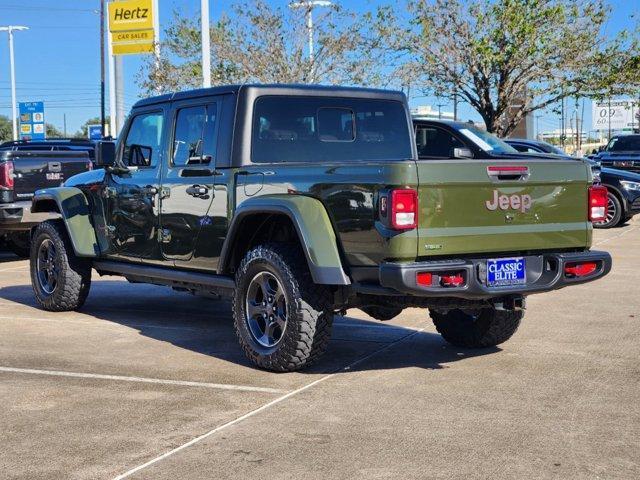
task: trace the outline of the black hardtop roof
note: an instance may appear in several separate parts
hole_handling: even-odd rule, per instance
[[[383,99],[401,101],[405,101],[405,94],[399,91],[369,88],[297,84],[243,84],[241,85],[226,85],[164,94],[140,100],[134,104],[132,108],[174,101],[228,93],[245,94],[251,93],[255,96],[264,95],[296,95],[358,97],[372,97],[378,99]]]

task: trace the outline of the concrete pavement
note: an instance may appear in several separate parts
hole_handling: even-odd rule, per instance
[[[254,369],[242,356],[233,334],[228,304],[148,286],[94,276],[93,290],[81,313],[52,314],[35,308],[26,263],[6,255],[0,262],[0,422],[2,430],[1,478],[138,478],[143,479],[210,478],[312,479],[319,478],[559,478],[640,479],[640,220],[625,227],[595,233],[595,248],[609,250],[614,258],[614,271],[602,281],[529,298],[526,317],[517,335],[499,348],[475,351],[450,347],[437,335],[426,312],[411,308],[389,323],[376,322],[355,309],[337,322],[330,350],[321,363],[302,373],[274,374]]]

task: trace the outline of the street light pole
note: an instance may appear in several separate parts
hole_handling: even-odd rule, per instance
[[[315,67],[314,40],[313,27],[314,29],[312,12],[315,7],[329,7],[333,5],[332,2],[325,0],[304,0],[306,1],[293,2],[289,4],[289,7],[293,9],[300,8],[306,8],[306,19],[308,34],[309,61],[310,67],[308,81],[308,83],[314,83],[315,79]]]
[[[210,54],[210,31],[209,8],[209,0],[201,0],[201,31],[202,61],[203,83],[203,87],[207,88],[211,87],[211,77]]]
[[[18,134],[16,110],[17,109],[16,102],[15,68],[13,40],[13,31],[28,30],[28,27],[22,26],[15,26],[12,25],[4,27],[0,27],[0,31],[7,31],[9,43],[10,63],[11,89],[12,105],[12,125],[13,141],[18,140]]]

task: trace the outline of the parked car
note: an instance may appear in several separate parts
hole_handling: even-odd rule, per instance
[[[629,134],[613,136],[606,147],[591,157],[592,159],[600,162],[603,167],[607,167],[626,170],[640,173],[640,134]]]
[[[608,198],[606,218],[602,221],[593,223],[595,228],[611,228],[626,222],[636,214],[640,213],[640,174],[622,170],[603,167],[599,161],[593,160],[588,160],[592,168],[596,181],[608,188]],[[518,140],[506,139],[505,142],[520,150],[526,147],[528,152],[543,152],[544,142],[533,140]]]
[[[520,152],[527,153],[545,153],[565,156],[567,154],[559,147],[543,141],[526,139],[508,138],[504,141]]]
[[[33,145],[22,142],[8,142],[0,146],[0,233],[9,249],[19,256],[28,258],[30,249],[30,230],[41,221],[57,216],[55,212],[35,214],[31,212],[31,200],[36,190],[60,185],[71,176],[92,169],[92,162],[86,149],[59,150],[56,145],[43,149],[41,144]]]
[[[39,190],[33,200],[33,212],[61,211],[62,219],[42,223],[35,229],[30,267],[35,298],[41,308],[52,311],[80,309],[90,290],[92,267],[101,275],[120,275],[133,282],[160,284],[183,290],[231,295],[234,325],[242,350],[255,365],[278,372],[300,369],[317,360],[327,347],[334,315],[359,307],[376,319],[389,320],[410,306],[428,309],[438,331],[452,344],[476,348],[498,345],[512,336],[521,322],[526,296],[596,280],[611,271],[611,256],[606,252],[590,250],[591,223],[605,214],[606,188],[592,185],[591,173],[580,160],[539,161],[468,125],[445,129],[437,125],[418,124],[421,154],[419,160],[406,97],[400,91],[292,85],[242,85],[182,92],[143,100],[134,105],[117,145],[101,142],[95,152],[98,169],[69,178],[64,187]]]

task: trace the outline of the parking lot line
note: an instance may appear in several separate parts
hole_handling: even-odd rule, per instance
[[[241,385],[225,384],[163,379],[113,375],[97,374],[77,372],[57,371],[22,368],[8,367],[0,366],[0,372],[54,376],[107,380],[142,383],[159,384],[177,386],[198,387],[214,389],[253,392],[279,394],[285,392],[279,389]]]
[[[595,243],[594,246],[600,245],[621,237],[631,232],[636,230],[640,227],[636,226],[632,227],[624,230],[620,233],[616,235],[606,238]]]
[[[131,469],[124,473],[115,477],[114,480],[122,480],[134,474],[207,438],[223,430],[258,414],[290,398],[315,386],[331,378],[341,372],[348,372],[355,366],[392,347],[399,343],[412,337],[424,331],[424,327],[413,331],[402,337],[352,362],[346,366],[339,369],[312,382],[273,400],[264,405],[211,430],[147,462]]]

